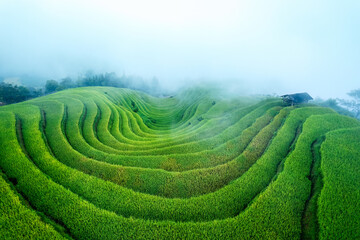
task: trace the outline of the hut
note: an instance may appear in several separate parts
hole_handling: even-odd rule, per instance
[[[296,104],[306,103],[310,100],[314,100],[313,99],[308,93],[304,92],[305,93],[300,93],[290,94],[282,95],[281,97],[283,100],[283,102],[292,106]]]

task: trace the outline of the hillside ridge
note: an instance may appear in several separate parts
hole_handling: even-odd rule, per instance
[[[0,107],[0,159],[1,219],[0,238],[5,239],[16,239],[25,236],[36,239],[60,238],[77,239],[266,239],[323,239],[336,238],[353,239],[360,235],[360,187],[357,183],[360,176],[359,150],[360,122],[356,119],[341,115],[330,109],[308,104],[287,106],[278,98],[226,97],[213,89],[195,88],[180,92],[174,96],[157,98],[138,91],[108,87],[88,87],[67,90],[21,103]],[[344,212],[341,207],[351,209]]]

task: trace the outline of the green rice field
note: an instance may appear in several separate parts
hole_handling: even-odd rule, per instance
[[[360,239],[360,121],[337,113],[330,109],[308,104],[286,107],[279,98],[242,97],[226,98],[214,90],[195,88],[182,91],[174,96],[157,98],[138,91],[107,87],[89,87],[66,90],[20,103],[0,107],[0,239]]]

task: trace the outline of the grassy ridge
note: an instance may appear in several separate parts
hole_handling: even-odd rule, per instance
[[[239,198],[234,190],[235,187],[240,187],[233,184],[210,195],[206,195],[196,198],[192,198],[187,200],[175,199],[174,200],[135,193],[116,185],[101,180],[97,178],[90,177],[74,170],[67,168],[56,161],[46,149],[45,143],[41,140],[41,132],[37,129],[40,115],[35,107],[19,108],[16,112],[22,122],[24,142],[28,153],[31,159],[39,169],[56,182],[64,186],[100,207],[113,211],[126,216],[132,216],[153,219],[171,219],[179,221],[189,221],[194,219],[201,220],[206,220],[214,218],[223,218],[228,216],[232,216],[238,211],[236,206],[228,204],[227,208],[212,208],[219,204],[219,200],[231,203],[234,199]],[[228,199],[222,199],[224,192],[232,193]],[[38,121],[31,121],[37,118]],[[182,213],[185,209],[187,213]],[[215,193],[216,198],[212,197]]]
[[[290,107],[284,108],[278,100],[274,99],[260,101],[243,98],[235,100],[226,100],[206,90],[196,89],[183,92],[174,97],[159,99],[132,90],[108,88],[85,88],[65,91],[23,103],[0,108],[0,166],[4,173],[3,177],[17,184],[11,189],[4,179],[0,178],[2,211],[5,227],[0,229],[0,235],[15,239],[23,234],[35,238],[54,236],[79,239],[286,239],[310,238],[315,239],[354,238],[358,236],[358,164],[359,121],[339,115],[329,109],[310,106]],[[15,209],[26,210],[25,219],[16,220]],[[28,207],[17,199],[16,194],[30,202]]]
[[[50,225],[42,221],[40,217],[33,210],[22,203],[18,196],[6,181],[3,177],[0,177],[0,235],[1,239],[21,239],[25,237],[31,239],[66,239],[61,235]]]
[[[256,155],[262,152],[266,146],[266,135],[269,142],[273,132],[279,125],[284,117],[284,113],[277,118],[268,129],[264,129],[261,134],[257,136],[247,148],[249,149],[240,157],[226,164],[220,165],[216,167],[189,171],[178,173],[173,173],[151,169],[131,168],[106,164],[85,158],[72,150],[70,145],[66,144],[66,140],[61,137],[61,131],[59,127],[60,119],[54,121],[50,112],[46,111],[47,126],[45,131],[47,136],[57,136],[56,138],[52,137],[47,139],[53,152],[61,161],[67,165],[82,171],[127,187],[137,190],[158,195],[175,196],[191,196],[213,191],[218,187],[215,186],[220,186],[239,175],[245,158],[249,158],[256,159]],[[271,118],[277,111],[273,110],[258,119],[254,125],[245,131],[239,141],[243,142],[245,147],[261,128],[265,126]],[[46,106],[52,108],[59,104],[52,102]],[[179,186],[189,185],[188,189],[179,189]],[[265,142],[258,146],[261,140]],[[168,183],[174,184],[172,188]],[[255,157],[251,157],[251,154],[255,154]],[[225,171],[228,174],[220,174]],[[42,109],[47,109],[43,105]],[[233,173],[228,172],[232,169]],[[149,179],[147,181],[140,179]],[[138,182],[138,184],[133,183]]]
[[[324,186],[319,198],[319,212],[318,210],[320,229],[320,238],[325,239],[333,238],[340,239],[356,239],[360,237],[360,160],[360,128],[334,131],[326,134],[326,139],[321,148],[323,158],[321,167],[324,175]],[[342,149],[340,152],[338,149]]]

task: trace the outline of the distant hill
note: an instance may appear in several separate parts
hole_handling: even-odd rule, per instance
[[[210,89],[193,88],[172,96],[157,98],[138,91],[107,87],[87,87],[66,90],[20,103],[0,107],[0,190],[0,235],[1,239],[131,239],[357,239],[360,235],[360,122],[356,119],[338,114],[333,109],[306,104],[286,107],[279,98],[256,99],[249,97],[227,98]]]

